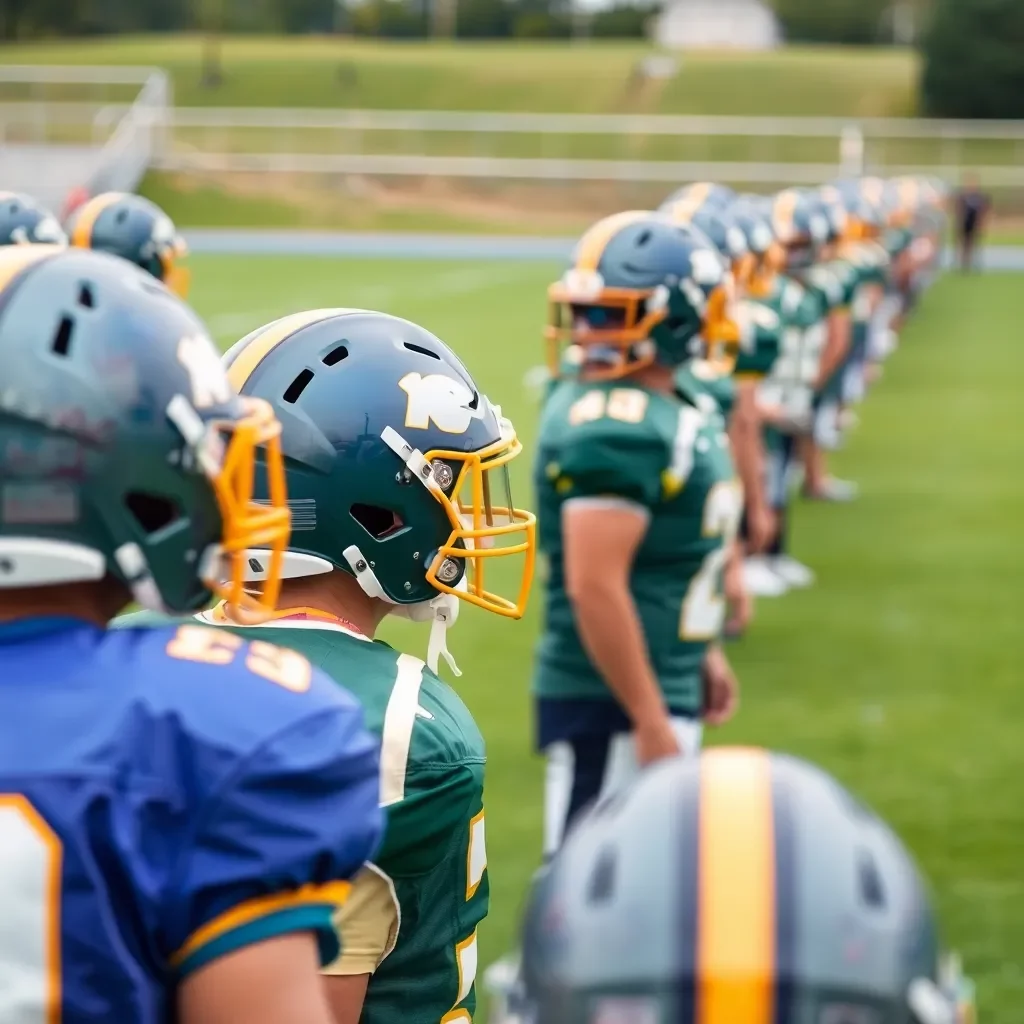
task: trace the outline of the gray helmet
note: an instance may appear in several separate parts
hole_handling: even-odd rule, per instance
[[[936,928],[926,888],[909,854],[894,833],[826,773],[792,757],[752,749],[718,748],[695,760],[673,760],[648,771],[632,789],[599,805],[577,826],[536,887],[526,916],[522,974],[529,1020],[536,1024],[946,1024],[955,1024],[958,1001],[969,1004],[968,983],[940,967]]]

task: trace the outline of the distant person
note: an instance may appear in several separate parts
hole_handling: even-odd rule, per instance
[[[978,239],[984,227],[991,205],[991,198],[979,189],[977,177],[973,174],[965,177],[964,186],[957,196],[957,244],[961,270],[965,272],[974,268],[974,253]]]

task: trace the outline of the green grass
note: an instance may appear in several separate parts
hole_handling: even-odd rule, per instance
[[[912,114],[916,108],[917,61],[910,51],[835,48],[788,48],[775,53],[751,55],[727,53],[686,55],[676,78],[637,87],[630,78],[638,60],[652,50],[644,43],[596,43],[572,46],[564,43],[388,43],[325,38],[228,37],[222,47],[224,81],[218,89],[203,88],[200,75],[202,39],[190,36],[150,36],[0,47],[0,62],[159,65],[171,73],[178,105],[347,107],[590,112],[633,111],[715,114],[801,114],[879,116]]]
[[[1024,698],[1020,591],[1024,562],[1020,533],[1024,456],[1018,415],[1024,353],[1018,339],[1019,276],[947,278],[925,298],[835,469],[862,484],[862,498],[851,506],[796,505],[794,551],[819,572],[817,588],[760,605],[750,637],[730,649],[745,688],[741,713],[714,741],[758,743],[795,752],[828,767],[891,822],[916,854],[934,884],[946,938],[961,950],[977,983],[984,1024],[1017,1024],[1024,999],[1024,803],[1020,795]],[[196,304],[225,346],[267,319],[305,307],[364,304],[412,317],[447,339],[466,360],[483,388],[512,416],[530,452],[538,410],[519,382],[539,356],[545,285],[557,268],[543,264],[397,262],[198,257],[193,260]],[[528,678],[542,595],[538,590],[525,622],[514,623],[468,610],[450,639],[465,674],[458,684],[489,742],[488,825],[493,910],[482,932],[481,966],[512,947],[521,900],[540,850],[541,764],[530,752]],[[388,628],[417,653],[426,645],[423,630]],[[518,493],[528,493],[528,455],[514,469]]]

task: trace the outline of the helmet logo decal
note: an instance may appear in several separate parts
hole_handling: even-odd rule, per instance
[[[190,376],[193,405],[199,409],[228,403],[232,395],[232,390],[225,370],[211,342],[203,335],[183,337],[178,344],[177,357]]]
[[[409,372],[399,382],[399,387],[407,393],[408,402],[404,426],[417,429],[429,429],[431,421],[440,430],[447,433],[460,434],[465,432],[474,418],[481,414],[470,407],[474,394],[461,380],[442,374],[431,374],[424,376],[417,372]]]
[[[713,286],[721,283],[724,275],[724,270],[720,258],[711,249],[696,249],[691,254],[691,272],[693,280],[702,285]]]

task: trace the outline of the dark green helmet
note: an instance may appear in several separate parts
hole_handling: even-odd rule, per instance
[[[73,246],[107,252],[132,262],[165,283],[170,289],[183,298],[187,298],[190,284],[189,270],[180,264],[188,252],[186,244],[169,217],[155,203],[134,194],[110,192],[96,196],[77,209],[69,221],[68,232]]]
[[[50,244],[63,245],[67,244],[67,238],[55,216],[30,197],[12,192],[0,192],[0,245],[25,244]]]
[[[577,244],[569,269],[549,289],[550,316],[546,335],[552,347],[548,359],[556,373],[561,363],[561,347],[567,343],[577,346],[583,359],[609,377],[622,376],[655,362],[675,367],[718,346],[738,344],[739,332],[732,315],[733,277],[725,261],[704,235],[692,228],[676,225],[661,213],[632,211],[610,216],[591,227]]]
[[[258,606],[241,596],[245,551],[261,542],[281,555],[287,542],[288,518],[278,449],[275,487],[269,507],[251,502],[251,480],[257,444],[275,445],[279,427],[265,403],[244,405],[232,390],[204,326],[184,303],[143,272],[105,254],[53,246],[12,246],[0,252],[0,588],[33,588],[112,578],[122,583],[138,603],[152,610],[181,613],[203,608],[215,590],[244,606]],[[233,589],[218,587],[223,579],[232,579]]]
[[[522,974],[531,1024],[897,1024],[955,1024],[970,1002],[969,982],[940,967],[938,939],[928,894],[912,858],[890,829],[823,771],[792,757],[751,749],[717,748],[696,759],[664,762],[643,775],[631,789],[607,800],[580,821],[538,883],[526,916]]]
[[[833,227],[823,203],[811,191],[795,188],[778,193],[772,200],[772,221],[775,234],[787,253],[787,264],[790,268],[799,269],[808,267],[816,261],[820,249],[832,240]]]
[[[456,596],[501,615],[519,618],[525,609],[535,558],[535,517],[512,504],[507,465],[522,449],[511,423],[481,392],[462,363],[449,347],[423,328],[393,316],[364,310],[328,309],[295,314],[262,327],[237,343],[225,356],[230,378],[241,393],[268,401],[279,418],[293,520],[292,544],[285,560],[285,577],[310,576],[339,569],[353,574],[367,595],[424,615]],[[519,571],[510,577],[508,557],[519,557]],[[253,574],[258,579],[262,559],[253,554]]]

